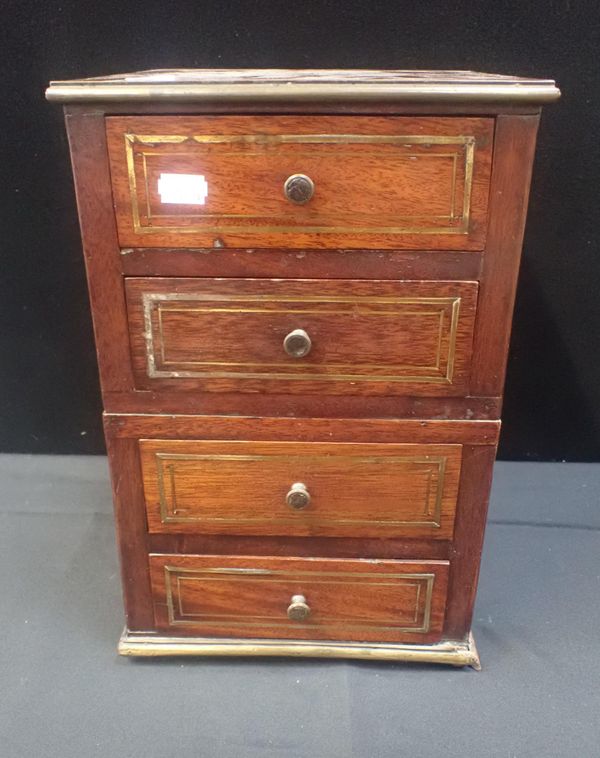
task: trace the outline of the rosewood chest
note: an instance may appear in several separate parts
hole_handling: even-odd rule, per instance
[[[383,71],[175,70],[52,83],[46,97],[65,106],[100,371],[124,590],[126,626],[118,651],[126,655],[295,655],[413,660],[479,666],[470,630],[496,445],[511,319],[540,106],[560,96],[553,82],[464,72]]]

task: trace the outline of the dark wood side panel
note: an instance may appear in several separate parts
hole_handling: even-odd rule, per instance
[[[127,317],[121,270],[121,259],[117,237],[108,164],[104,115],[95,111],[77,111],[76,115],[67,112],[66,118],[84,254],[86,266],[101,384],[103,391],[125,391],[134,388],[127,335]]]
[[[490,203],[490,220],[487,243],[484,257],[475,335],[471,382],[472,394],[498,396],[503,390],[515,295],[520,260],[539,116],[499,116],[496,125]]]
[[[450,549],[451,567],[448,599],[444,635],[450,639],[464,639],[470,630],[477,587],[488,506],[496,449],[496,444],[483,446],[464,446],[463,451],[463,468],[459,492],[459,501],[456,517],[454,539]]]
[[[431,642],[439,639],[443,625],[448,566],[446,562],[371,560],[348,560],[344,559],[173,555],[151,555],[150,562],[157,628],[178,635],[238,636],[244,637],[399,642]],[[288,607],[302,596],[306,618],[293,620],[288,617]]]
[[[126,620],[128,629],[137,631],[152,630],[154,622],[152,608],[149,575],[146,521],[141,477],[138,445],[136,440],[124,438],[117,438],[107,435],[107,446],[112,482],[116,526],[120,559]]]

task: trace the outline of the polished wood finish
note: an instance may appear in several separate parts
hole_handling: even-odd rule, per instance
[[[71,156],[92,314],[101,385],[103,390],[124,391],[133,389],[133,381],[129,349],[125,336],[127,328],[126,306],[120,268],[119,251],[111,192],[109,167],[106,160],[106,137],[103,114],[92,112],[66,117]]]
[[[411,397],[396,396],[390,397],[312,395],[308,396],[272,394],[264,395],[243,393],[244,413],[240,413],[240,393],[207,393],[200,398],[196,393],[183,393],[179,391],[147,391],[105,393],[104,404],[107,412],[116,414],[127,413],[144,413],[151,407],[154,413],[176,415],[202,413],[208,415],[297,417],[334,418],[426,418],[464,420],[470,419],[495,420],[499,417],[500,398],[486,397]]]
[[[116,502],[121,528],[127,527],[128,541],[123,543],[124,557],[133,574],[147,572],[147,552],[244,555],[321,556],[359,558],[402,558],[410,560],[416,555],[423,559],[448,560],[453,545],[461,546],[455,535],[454,542],[408,538],[355,538],[264,536],[178,534],[149,534],[145,528],[146,516],[141,469],[137,458],[140,439],[156,428],[164,435],[173,429],[177,438],[185,436],[192,440],[203,437],[255,439],[281,437],[287,429],[288,438],[294,439],[299,436],[317,441],[333,438],[366,440],[385,437],[393,441],[419,439],[432,442],[438,437],[471,440],[471,446],[464,448],[456,513],[464,515],[461,539],[469,539],[469,524],[473,521],[476,534],[481,516],[478,512],[480,499],[487,497],[491,468],[483,469],[477,465],[479,459],[470,453],[477,449],[488,450],[487,461],[493,458],[499,423],[467,422],[462,423],[433,421],[424,426],[410,422],[353,424],[340,420],[336,423],[304,421],[295,435],[283,418],[279,423],[264,419],[209,418],[205,417],[165,419],[161,429],[155,417],[123,417],[106,417],[107,437],[112,470],[123,469],[128,474]],[[129,586],[138,595],[130,603],[135,607],[147,604],[147,585],[143,580]],[[474,440],[469,433],[482,425],[496,430]],[[130,624],[130,628],[142,631],[150,627]],[[461,587],[456,587],[457,600],[462,597]],[[118,510],[128,508],[126,513]]]
[[[154,627],[144,623],[148,607],[148,553],[175,554],[346,558],[359,559],[447,560],[451,562],[450,579],[457,577],[450,585],[447,603],[449,619],[455,632],[461,617],[472,612],[485,515],[491,477],[491,469],[500,425],[498,421],[379,420],[254,418],[191,416],[105,415],[105,421],[111,469],[126,474],[116,497],[117,514],[122,532],[121,541],[123,560],[134,580],[127,585],[132,594],[127,601],[134,612],[129,620],[129,629],[142,632]],[[215,440],[220,447],[226,440],[255,441],[286,440],[295,445],[323,447],[323,443],[346,443],[353,447],[371,445],[374,439],[379,440],[375,447],[407,445],[461,447],[460,478],[455,512],[457,520],[453,536],[446,539],[404,537],[340,537],[242,534],[236,526],[225,534],[203,534],[201,529],[168,533],[149,532],[147,526],[147,504],[144,494],[143,471],[149,472],[149,463],[144,466],[138,457],[141,447],[189,440],[194,447],[199,439]],[[459,637],[444,630],[444,638],[455,639]],[[155,440],[144,443],[153,434]]]
[[[125,654],[322,655],[479,664],[470,634],[495,452],[512,312],[540,103],[559,96],[553,82],[451,72],[251,72],[177,71],[51,84],[48,97],[64,100],[97,344],[127,619],[120,651]],[[208,182],[208,203],[191,207],[160,202],[155,187],[160,173],[202,174]],[[314,196],[301,206],[286,199],[282,186],[290,174],[307,174],[315,184]],[[285,353],[284,337],[298,329],[312,349],[300,359]]]
[[[446,604],[455,622],[461,608],[467,611],[474,595],[485,513],[480,512],[481,486],[489,482],[500,422],[396,420],[291,419],[134,415],[105,415],[109,456],[114,479],[120,476],[118,489],[115,483],[115,504],[120,533],[129,630],[142,632],[154,628],[154,620],[148,622],[149,594],[147,557],[149,553],[215,555],[354,558],[375,560],[380,559],[447,561],[453,558],[451,579],[455,570],[470,583],[468,599],[459,580],[454,582]],[[233,534],[207,534],[200,528],[193,532],[151,533],[147,527],[147,506],[144,491],[143,466],[139,456],[140,442],[152,435],[164,440],[216,440],[220,446],[224,440],[276,440],[321,444],[334,442],[367,445],[374,439],[392,445],[460,446],[464,441],[455,513],[458,521],[453,539],[426,539],[407,535],[403,537],[341,537]],[[445,632],[443,637],[458,639]]]
[[[107,435],[107,450],[110,466],[117,533],[120,552],[122,581],[127,625],[129,629],[152,629],[153,621],[146,539],[146,522],[143,495],[139,478],[140,465],[138,448],[128,440]]]
[[[220,554],[313,557],[364,558],[376,559],[383,558],[412,560],[416,554],[420,559],[449,560],[451,552],[451,542],[442,540],[406,538],[328,537],[297,537],[283,536],[213,535],[185,534],[180,532],[176,534],[148,534],[145,543],[149,552],[159,553]]]
[[[496,146],[491,201],[493,212],[481,280],[481,290],[474,347],[472,386],[474,394],[497,395],[502,394],[507,359],[512,317],[521,252],[539,116],[497,118]]]
[[[363,560],[307,559],[265,557],[259,558],[231,556],[193,556],[175,555],[150,555],[150,564],[157,629],[181,634],[269,638],[399,642],[413,641],[434,642],[440,639],[443,624],[448,568],[448,562]],[[303,597],[309,610],[305,620],[290,620],[286,612],[294,596]]]
[[[107,135],[119,238],[123,247],[230,247],[385,248],[482,250],[485,240],[494,119],[477,118],[279,117],[112,117],[107,119]],[[209,191],[203,204],[180,205],[163,202],[157,188],[162,174],[194,175],[204,177]],[[283,192],[286,179],[295,174],[307,174],[316,186],[313,198],[301,206],[289,201]]]
[[[464,639],[470,629],[478,582],[480,563],[496,448],[495,446],[464,446],[463,451],[463,470],[469,472],[461,480],[459,496],[460,506],[457,510],[454,539],[450,549],[452,570],[450,591],[447,609],[445,633],[449,639]]]
[[[293,536],[406,537],[426,537],[449,540],[452,536],[460,470],[461,446],[434,445],[266,442],[180,441],[140,440],[142,472],[150,532],[220,533]],[[285,499],[295,482],[303,483],[311,501],[304,508],[293,508]]]
[[[222,392],[238,391],[267,393],[274,392],[310,394],[455,395],[467,393],[477,293],[477,282],[389,282],[290,280],[215,280],[150,278],[126,280],[134,374],[137,388]],[[283,344],[286,335],[298,328],[308,332],[313,343],[309,354],[300,358],[287,356]]]
[[[498,439],[501,421],[495,420],[460,421],[456,420],[394,419],[295,418],[227,416],[127,414],[105,414],[105,431],[109,437],[141,439],[147,438],[166,439],[231,439],[265,441],[281,440],[286,441],[379,442],[388,443],[495,445]]]

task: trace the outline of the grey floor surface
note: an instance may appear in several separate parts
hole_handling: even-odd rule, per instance
[[[135,661],[119,658],[114,649],[123,623],[106,460],[92,457],[0,456],[0,574],[2,579],[0,641],[0,758],[172,757],[401,758],[472,756],[479,758],[600,757],[600,666],[598,653],[600,630],[600,464],[497,464],[474,629],[484,666],[483,671],[368,662],[248,659],[174,659]]]

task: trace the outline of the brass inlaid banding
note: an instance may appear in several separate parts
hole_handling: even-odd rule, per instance
[[[211,522],[223,524],[258,523],[266,521],[265,517],[240,516],[230,519],[224,516],[186,516],[186,509],[178,508],[176,482],[176,462],[186,462],[235,461],[296,462],[299,468],[307,463],[329,462],[333,459],[344,461],[349,467],[359,464],[387,464],[424,466],[427,478],[426,492],[421,516],[411,520],[330,518],[310,515],[310,523],[314,526],[355,525],[388,527],[395,526],[429,526],[438,529],[441,525],[441,512],[447,461],[446,456],[395,456],[385,455],[377,456],[342,454],[316,455],[269,454],[259,455],[235,454],[193,454],[155,453],[161,518],[162,523],[194,523]],[[297,524],[297,519],[293,515],[268,518],[270,524]]]
[[[127,133],[124,135],[133,227],[136,234],[176,233],[181,234],[205,233],[209,234],[236,233],[270,233],[343,234],[347,233],[372,234],[468,234],[475,145],[475,136],[324,134],[288,134],[270,135],[258,134],[236,135],[142,135]],[[136,155],[141,156],[147,217],[148,222],[153,218],[175,218],[166,214],[152,215],[150,211],[148,176],[146,156],[154,153],[147,151],[135,152],[134,145],[182,144],[187,141],[199,144],[247,144],[270,145],[284,144],[332,145],[383,144],[408,146],[415,145],[457,145],[461,153],[405,153],[399,156],[389,155],[388,160],[431,159],[435,158],[452,159],[453,165],[449,197],[450,207],[448,215],[413,215],[399,216],[397,225],[363,227],[365,226],[281,224],[232,226],[226,225],[201,225],[165,226],[142,223],[138,198],[138,186],[135,167]],[[188,218],[219,219],[235,218],[253,221],[264,217],[256,214],[189,214]],[[462,152],[463,194],[460,214],[455,213],[457,175],[459,170],[459,156]],[[459,223],[446,226],[430,226],[414,224],[419,218]],[[236,155],[257,158],[256,154],[237,151]],[[310,156],[318,157],[314,150]],[[276,217],[286,221],[284,216]],[[332,153],[324,153],[328,158]]]
[[[384,623],[358,621],[354,623],[341,622],[335,617],[321,616],[320,623],[302,623],[303,628],[317,629],[324,625],[342,630],[354,631],[378,629],[382,631],[428,633],[430,626],[431,606],[435,575],[431,573],[387,573],[377,574],[362,572],[279,570],[265,569],[261,570],[238,568],[231,569],[227,567],[199,569],[190,569],[165,565],[164,569],[166,600],[169,624],[175,626],[217,626],[259,628],[267,626],[289,628],[289,621],[283,615],[280,622],[275,615],[267,616],[251,613],[208,615],[201,613],[186,613],[183,606],[181,587],[181,581],[230,581],[233,576],[236,582],[253,581],[264,579],[267,584],[288,584],[297,579],[307,588],[307,597],[311,585],[317,584],[364,587],[365,583],[393,588],[404,587],[413,587],[415,592],[414,615],[409,621],[394,622],[393,618]],[[421,602],[421,591],[425,588],[425,597]]]
[[[248,378],[334,381],[338,380],[380,382],[417,382],[451,384],[453,379],[457,334],[461,297],[376,297],[243,295],[160,293],[142,293],[142,302],[144,315],[147,373],[150,378]],[[407,364],[360,364],[361,369],[374,372],[370,374],[355,373],[356,364],[328,362],[321,367],[312,363],[294,364],[293,371],[288,363],[267,361],[257,362],[235,361],[169,360],[165,346],[163,323],[163,314],[176,312],[197,313],[230,313],[283,314],[352,316],[356,313],[351,306],[361,305],[361,315],[372,317],[384,317],[413,316],[423,318],[432,316],[439,319],[436,353],[431,365]],[[347,305],[346,309],[309,308],[305,306],[311,303],[322,305],[334,304]],[[177,303],[207,302],[220,304],[184,308]],[[438,310],[399,310],[410,305],[432,306]],[[446,350],[443,356],[446,311],[450,317]],[[297,303],[302,307],[259,307],[260,303],[287,306]],[[394,306],[398,308],[383,310],[377,306]],[[247,370],[231,370],[236,367]],[[153,318],[155,313],[156,327]]]

